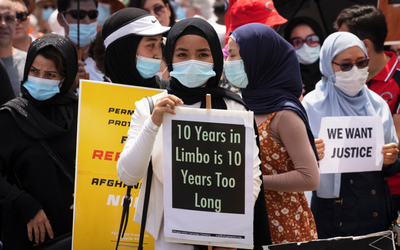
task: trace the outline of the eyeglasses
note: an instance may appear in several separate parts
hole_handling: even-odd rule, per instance
[[[16,18],[19,23],[26,21],[28,16],[30,15],[26,12],[16,12]]]
[[[354,63],[346,63],[340,64],[333,62],[332,63],[339,66],[341,70],[342,71],[347,72],[345,71],[350,71],[353,67],[355,65],[358,67],[356,68],[362,69],[368,66],[369,61],[369,57],[365,58],[367,59],[363,59]]]
[[[79,19],[84,19],[87,14],[89,18],[92,19],[96,19],[98,16],[98,10],[91,10],[87,11],[83,10],[79,10]],[[69,13],[74,19],[78,19],[78,10],[70,10],[68,11],[63,11],[62,13],[65,17],[65,14]]]
[[[163,5],[158,5],[154,7],[153,10],[155,15],[160,16],[165,13],[165,8],[167,8]]]
[[[297,37],[293,38],[289,41],[296,50],[301,48],[305,42],[308,46],[313,47],[315,47],[319,45],[320,43],[319,38],[317,35],[313,34],[308,36],[307,36],[305,40],[301,39],[303,38]]]

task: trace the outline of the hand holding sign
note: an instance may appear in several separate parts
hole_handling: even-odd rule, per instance
[[[324,144],[322,139],[315,139],[315,143],[317,151],[319,157],[319,161],[320,161],[324,158],[325,154],[324,155],[325,148],[325,144]]]
[[[397,148],[397,144],[395,143],[391,143],[383,146],[382,150],[382,154],[384,155],[383,165],[390,165],[394,163],[397,159],[399,150]]]
[[[173,95],[169,95],[161,98],[156,101],[153,112],[151,116],[151,120],[155,125],[159,126],[162,124],[163,120],[163,115],[164,113],[168,113],[175,114],[175,110],[174,112],[175,107],[183,104],[183,101],[179,98]]]

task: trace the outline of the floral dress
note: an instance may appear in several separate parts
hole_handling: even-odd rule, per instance
[[[304,192],[283,192],[264,190],[267,208],[271,234],[272,244],[278,244],[283,243],[309,241],[317,239],[317,234],[316,225]],[[268,116],[268,119],[258,126],[260,138],[260,150],[262,166],[262,171],[263,175],[276,175],[294,170],[294,165],[289,155],[284,147],[273,141],[270,135],[270,122],[277,112],[275,112]]]

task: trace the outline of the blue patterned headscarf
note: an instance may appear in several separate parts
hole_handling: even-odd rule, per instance
[[[310,129],[306,112],[299,99],[303,89],[299,64],[295,50],[290,44],[272,29],[266,25],[258,23],[252,23],[237,28],[232,34],[233,39],[235,39],[240,48],[239,52],[244,64],[249,83],[245,89],[241,89],[243,99],[247,106],[257,115],[267,114],[282,110],[291,110],[297,113],[304,123],[306,127],[310,143],[318,160],[318,155],[315,147],[314,138]]]

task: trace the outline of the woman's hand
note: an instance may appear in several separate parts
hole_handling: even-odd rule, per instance
[[[35,216],[27,225],[28,237],[31,242],[33,239],[33,233],[34,235],[35,241],[38,245],[39,241],[39,237],[41,242],[44,242],[45,238],[46,231],[51,239],[53,239],[54,235],[49,221],[43,209],[41,209]]]
[[[317,151],[319,157],[319,161],[318,162],[322,160],[324,158],[325,144],[324,144],[322,139],[315,139],[315,143]]]
[[[183,104],[183,101],[179,98],[173,95],[169,95],[161,98],[156,101],[153,112],[151,116],[151,119],[154,124],[160,127],[163,121],[163,113],[169,113],[175,115],[175,110],[174,112],[175,107]]]
[[[383,161],[383,165],[390,165],[394,163],[397,159],[399,150],[397,148],[397,144],[395,143],[391,143],[383,146],[382,151],[382,153],[384,157]]]
[[[70,210],[73,210],[74,208],[74,204],[73,204],[70,206]],[[74,193],[72,195],[74,198]]]

